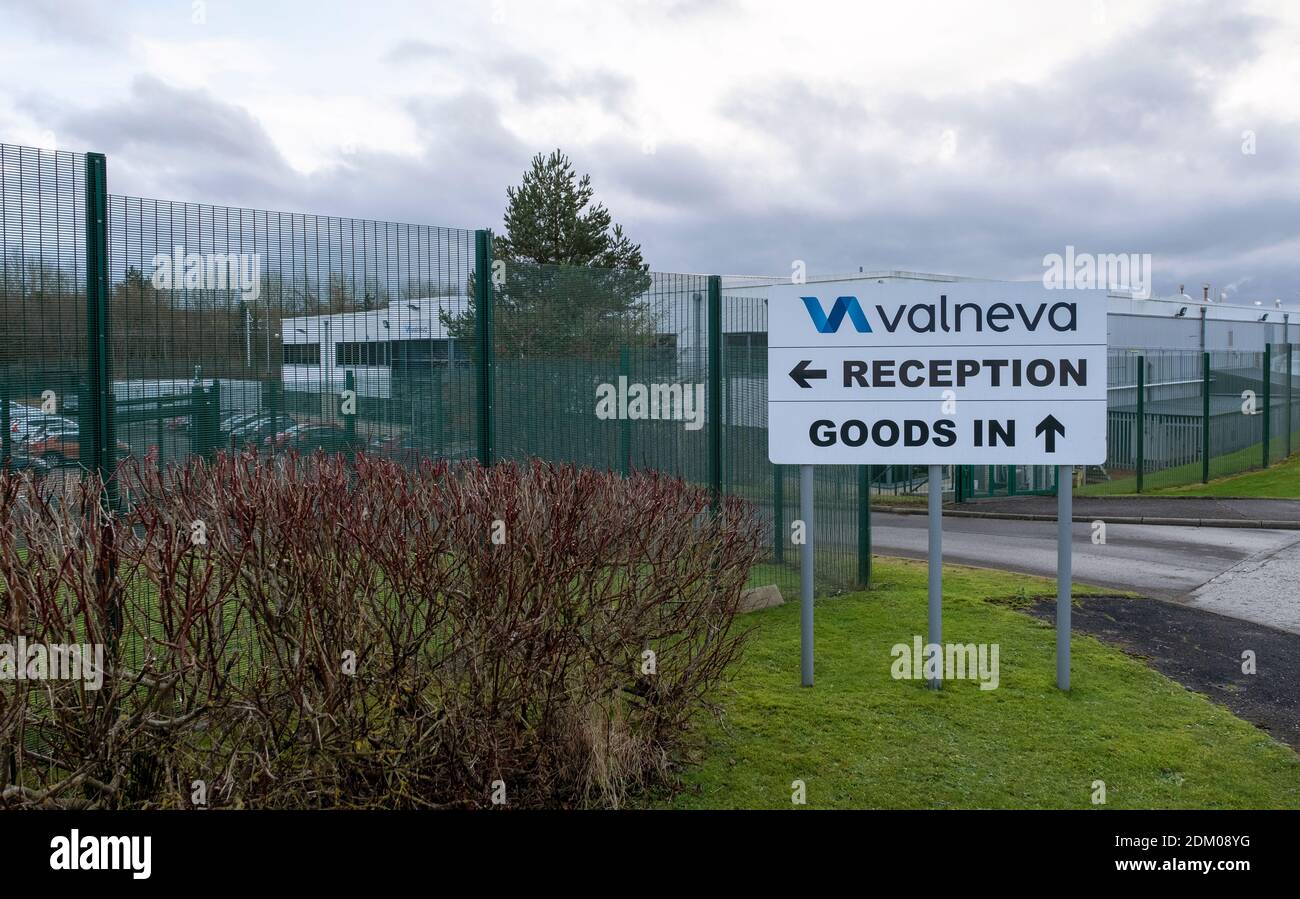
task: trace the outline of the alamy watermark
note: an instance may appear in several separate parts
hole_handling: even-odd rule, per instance
[[[705,384],[660,383],[644,384],[630,381],[624,376],[619,376],[617,385],[605,382],[596,387],[596,417],[601,420],[667,420],[684,422],[686,431],[700,430],[704,424]]]
[[[50,842],[51,854],[49,863],[52,870],[61,871],[95,870],[128,871],[136,881],[149,879],[151,875],[151,836],[108,836],[82,835],[75,827],[67,836],[56,836]]]
[[[979,680],[980,690],[995,690],[999,685],[999,644],[944,644],[924,643],[921,636],[915,635],[911,646],[904,643],[895,644],[891,650],[892,663],[891,674],[894,679],[933,680]]]
[[[15,643],[0,643],[0,681],[46,681],[50,680],[83,681],[88,690],[98,690],[103,686],[103,664],[104,648],[102,644],[28,643],[25,637],[20,635]]]
[[[257,253],[185,253],[185,246],[174,246],[172,255],[156,254],[152,257],[150,281],[156,289],[183,289],[238,290],[246,303],[256,300],[260,292],[261,272],[261,255]]]
[[[1043,257],[1043,286],[1048,289],[1115,289],[1132,291],[1141,298],[1150,298],[1152,287],[1152,254],[1103,254],[1077,253],[1073,245],[1067,245],[1064,254],[1050,253]]]

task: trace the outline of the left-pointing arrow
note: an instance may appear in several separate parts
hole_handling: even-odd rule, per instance
[[[826,379],[827,375],[827,371],[823,369],[810,369],[807,367],[811,364],[811,360],[802,360],[789,372],[789,376],[802,388],[807,389],[811,387],[810,380]]]

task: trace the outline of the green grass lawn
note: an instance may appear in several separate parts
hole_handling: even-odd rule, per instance
[[[683,772],[683,792],[657,804],[685,808],[790,808],[792,780],[805,781],[809,808],[1090,808],[1094,780],[1105,780],[1108,808],[1300,808],[1300,757],[1261,731],[1116,650],[1076,634],[1073,644],[1073,690],[1067,695],[1055,689],[1054,630],[1014,608],[1029,596],[1054,594],[1052,581],[971,568],[945,567],[944,639],[949,642],[1000,644],[1000,687],[983,692],[976,681],[953,681],[933,692],[923,682],[891,679],[891,647],[926,631],[925,563],[878,558],[873,589],[816,603],[816,687],[799,686],[799,609],[796,595],[782,607],[749,614],[740,620],[757,629],[721,698],[725,716],[704,726],[697,763]]]

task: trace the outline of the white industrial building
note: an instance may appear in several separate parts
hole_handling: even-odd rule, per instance
[[[448,333],[446,320],[465,313],[471,299],[466,295],[399,300],[377,310],[289,318],[282,321],[284,387],[290,391],[335,392],[343,387],[347,372],[352,371],[359,396],[392,397],[394,371],[421,372],[468,361],[469,355]],[[1261,352],[1266,344],[1300,343],[1300,314],[1272,306],[1234,304],[1187,296],[1141,298],[1128,291],[1108,291],[1108,344],[1113,351],[1145,351],[1157,356],[1166,351],[1220,351]],[[647,295],[647,307],[657,319],[663,347],[676,347],[682,378],[702,377],[707,364],[707,312],[704,292],[696,290],[665,293],[661,290]],[[726,349],[765,349],[767,326],[766,295],[775,278],[732,277],[723,280],[722,330]],[[763,372],[729,371],[730,422],[762,426],[766,404]],[[958,282],[975,278],[901,271],[882,271],[809,279],[810,285],[829,285],[852,280]]]
[[[285,390],[333,393],[344,388],[348,371],[352,371],[359,396],[385,398],[394,395],[393,371],[428,371],[441,366],[462,364],[470,357],[449,334],[446,321],[464,314],[471,300],[465,295],[397,300],[378,310],[287,318],[282,321],[283,362],[282,375]]]

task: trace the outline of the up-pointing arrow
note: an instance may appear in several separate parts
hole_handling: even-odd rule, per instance
[[[811,360],[801,360],[788,374],[801,388],[806,389],[811,388],[809,380],[825,379],[827,376],[827,371],[823,369],[810,369],[807,367],[811,364]]]
[[[1054,453],[1056,449],[1056,438],[1064,435],[1066,430],[1064,425],[1050,413],[1035,427],[1035,436],[1044,436],[1044,448],[1047,453]]]

